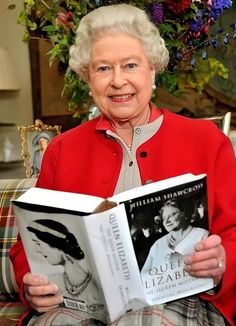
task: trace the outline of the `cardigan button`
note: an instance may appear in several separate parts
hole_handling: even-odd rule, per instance
[[[144,158],[148,156],[146,155],[148,155],[146,151],[142,151],[141,153],[140,151],[140,157]]]

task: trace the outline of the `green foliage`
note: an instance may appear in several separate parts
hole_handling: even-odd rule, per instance
[[[206,6],[207,1],[181,1],[175,2],[167,0],[151,1],[116,1],[70,0],[22,0],[24,4],[24,8],[20,13],[17,22],[25,27],[25,32],[22,40],[27,41],[31,38],[42,38],[50,40],[52,47],[48,53],[50,66],[58,59],[65,65],[64,86],[62,96],[68,96],[68,110],[72,112],[75,117],[86,119],[91,100],[88,96],[88,86],[78,78],[75,73],[68,68],[69,54],[69,48],[74,42],[76,30],[80,21],[83,16],[97,7],[114,3],[129,3],[148,11],[151,18],[158,26],[161,34],[165,40],[168,49],[170,53],[170,63],[167,70],[161,75],[157,75],[156,79],[157,85],[164,88],[170,92],[177,94],[183,89],[192,88],[202,91],[205,85],[214,75],[218,75],[223,78],[227,78],[227,70],[218,60],[211,58],[202,59],[202,55],[203,49],[209,37],[207,28],[210,23],[206,22],[202,22],[201,32],[197,34],[190,31],[190,22],[195,21],[199,15],[199,10],[204,9],[203,2]],[[164,18],[159,20],[159,12],[149,6],[156,4],[162,6],[158,9],[163,10]],[[11,10],[15,8],[15,4],[10,4],[8,8]],[[217,31],[214,31],[210,37],[216,37]],[[194,56],[195,62],[193,66],[191,60]],[[151,16],[155,13],[157,12],[157,16]]]

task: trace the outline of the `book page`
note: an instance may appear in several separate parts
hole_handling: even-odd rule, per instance
[[[151,183],[138,187],[131,189],[121,193],[116,194],[110,198],[117,203],[119,203],[135,198],[149,194],[160,191],[164,189],[168,189],[168,188],[186,183],[190,181],[198,180],[205,176],[205,174],[196,175],[190,174],[192,173],[189,173],[185,174],[159,181]]]
[[[51,190],[42,188],[32,187],[19,197],[16,201],[35,204],[44,206],[61,208],[66,209],[73,211],[88,213],[92,213],[96,208],[104,199],[96,196],[67,192]],[[195,176],[191,173],[186,174],[164,180],[159,181],[131,189],[129,190],[115,195],[110,198],[109,199],[114,201],[118,203],[154,192],[193,180],[196,180],[202,177],[202,175]]]
[[[16,201],[26,203],[58,208],[65,209],[73,211],[89,213],[93,212],[95,209],[104,199],[99,197],[88,195],[68,192],[58,191],[40,188],[32,187],[19,197]]]

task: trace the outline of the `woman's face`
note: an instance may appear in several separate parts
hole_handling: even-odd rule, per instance
[[[90,64],[89,65],[89,83],[95,103],[106,116],[116,121],[123,121],[134,120],[140,117],[148,106],[152,91],[152,86],[155,76],[155,69],[149,65],[143,46],[136,38],[122,34],[118,35],[106,36],[95,42],[92,47]]]
[[[58,265],[62,263],[62,255],[60,251],[56,248],[53,248],[46,243],[42,241],[36,240],[34,240],[36,247],[36,252],[40,253],[51,265]]]
[[[38,141],[39,146],[41,149],[45,149],[47,147],[48,143],[48,141],[44,138],[40,138]]]
[[[181,211],[176,207],[170,206],[166,206],[163,211],[162,215],[163,221],[163,225],[168,232],[173,231],[171,230],[176,230],[180,229],[181,219]]]

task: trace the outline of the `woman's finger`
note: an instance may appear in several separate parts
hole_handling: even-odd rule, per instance
[[[213,234],[215,235],[211,235],[207,238],[202,240],[195,245],[195,250],[198,251],[209,250],[209,249],[217,247],[221,245],[221,240],[220,236]]]

